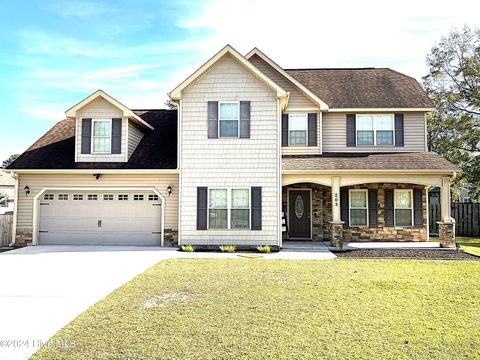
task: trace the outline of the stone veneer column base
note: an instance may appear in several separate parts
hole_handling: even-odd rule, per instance
[[[343,240],[343,230],[344,222],[342,221],[337,222],[335,221],[331,221],[330,224],[330,241],[332,246],[337,246],[341,240],[342,242]]]
[[[440,247],[445,248],[451,248],[455,247],[455,221],[450,221],[452,222],[437,222],[439,231],[439,237]]]

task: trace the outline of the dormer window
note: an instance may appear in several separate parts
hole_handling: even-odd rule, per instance
[[[111,144],[112,128],[112,124],[111,119],[92,119],[92,153],[97,154],[111,154]]]

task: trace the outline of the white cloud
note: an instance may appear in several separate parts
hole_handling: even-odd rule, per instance
[[[454,4],[446,0],[388,2],[384,1],[321,1],[297,0],[293,3],[289,1],[267,0],[252,0],[235,2],[215,0],[205,4],[201,13],[190,19],[184,19],[179,25],[191,30],[207,29],[214,33],[197,45],[201,51],[212,54],[228,42],[244,54],[256,45],[283,67],[328,67],[383,66],[392,67],[419,78],[426,73],[425,58],[433,43],[455,26],[460,27],[465,23],[473,25],[477,25],[480,3],[463,0],[458,0]]]

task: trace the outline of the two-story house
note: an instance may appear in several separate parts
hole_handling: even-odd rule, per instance
[[[372,241],[426,241],[428,237],[428,188],[440,186],[442,200],[442,221],[439,225],[442,246],[453,246],[453,221],[450,215],[450,182],[458,169],[440,156],[427,150],[425,114],[434,110],[433,104],[415,79],[387,68],[318,69],[283,69],[256,48],[244,56],[228,45],[169,93],[178,110],[132,110],[99,90],[68,110],[66,119],[59,122],[24,153],[8,168],[16,180],[17,197],[14,240],[17,244],[168,245],[177,243],[210,246],[232,244],[243,246],[271,245],[282,247],[283,242],[291,240]],[[282,231],[282,216],[286,221],[286,231]]]

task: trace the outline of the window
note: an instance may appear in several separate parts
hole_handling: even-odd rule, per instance
[[[219,102],[219,137],[238,137],[239,110],[239,102]]]
[[[379,114],[377,115],[356,115],[356,137],[357,145],[394,145],[394,116],[391,114]]]
[[[366,226],[368,223],[368,202],[367,198],[368,190],[350,190],[350,226]]]
[[[148,196],[148,200],[151,201],[158,201],[159,199],[158,195],[154,194],[149,194]]]
[[[69,197],[68,194],[58,194],[58,200],[68,200]]]
[[[87,200],[98,200],[98,195],[96,194],[88,194],[87,196]]]
[[[118,196],[118,200],[121,201],[128,201],[128,195],[126,194],[119,194]]]
[[[104,194],[103,196],[103,200],[106,201],[113,201],[114,199],[114,195],[112,194]]]
[[[83,194],[74,194],[73,196],[73,200],[83,200]]]
[[[289,114],[289,120],[288,124],[289,130],[289,145],[293,146],[297,145],[306,146],[307,144],[307,114]]]
[[[250,213],[249,209],[250,199],[250,193],[249,189],[231,189],[231,228],[250,228],[249,223]]]
[[[250,229],[250,189],[243,188],[245,189],[209,189],[209,228],[214,229]]]
[[[136,201],[143,201],[144,199],[144,195],[142,194],[134,194],[133,196],[133,200]]]
[[[209,189],[209,228],[213,228],[228,229],[228,219],[227,221],[228,214],[227,193],[227,189]]]
[[[111,153],[111,120],[107,119],[92,119],[92,153]]]
[[[54,200],[54,194],[48,194],[48,193],[44,195],[44,200]]]
[[[395,226],[412,226],[413,220],[412,197],[412,190],[395,190],[394,200],[395,216]]]

